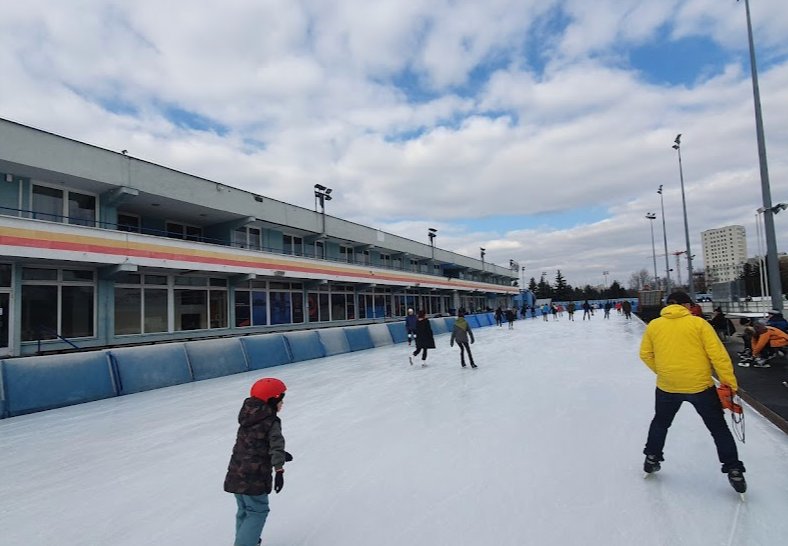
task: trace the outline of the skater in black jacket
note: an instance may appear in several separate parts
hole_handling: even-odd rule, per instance
[[[461,352],[461,366],[466,368],[465,357],[465,351],[467,351],[471,367],[476,368],[468,341],[470,337],[471,345],[475,341],[473,333],[470,326],[464,317],[464,313],[458,311],[458,317],[455,321],[450,340],[450,346],[454,346],[456,340]]]
[[[422,355],[422,365],[426,365],[427,350],[435,348],[434,336],[428,318],[427,320],[425,310],[420,310],[418,313],[418,318],[416,326],[416,349],[411,356],[416,357],[421,351]],[[411,358],[409,363],[413,363]]]

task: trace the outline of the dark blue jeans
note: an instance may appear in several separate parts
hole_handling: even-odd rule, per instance
[[[733,437],[725,421],[723,409],[715,388],[712,387],[701,392],[689,394],[679,393],[668,393],[657,388],[655,396],[655,414],[650,426],[646,445],[643,453],[647,455],[656,455],[659,460],[663,460],[663,450],[668,430],[671,425],[676,414],[684,401],[691,403],[713,437],[717,450],[719,459],[722,464],[722,473],[734,469],[745,470],[743,464],[738,458],[737,448]]]

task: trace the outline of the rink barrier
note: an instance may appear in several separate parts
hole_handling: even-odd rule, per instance
[[[374,344],[368,330],[367,326],[359,326],[355,327],[348,327],[344,328],[350,347],[350,351],[356,351],[375,348]]]
[[[113,366],[117,374],[119,393],[124,395],[191,382],[194,378],[184,343],[173,343],[113,349],[109,351]]]
[[[479,316],[480,326],[491,326],[495,324],[494,313],[485,313]]]
[[[394,343],[389,329],[386,324],[372,324],[367,327],[370,336],[375,347],[380,347],[393,344]]]
[[[454,328],[454,325],[456,321],[456,317],[446,317],[445,320],[446,327],[447,329],[447,333],[451,334]]]
[[[479,320],[477,315],[467,315],[465,316],[466,320],[471,327],[472,328],[477,328],[481,327],[481,324]],[[486,326],[486,322],[485,320],[485,324]]]
[[[292,362],[296,362],[326,357],[326,352],[317,331],[311,330],[305,331],[287,332],[284,336],[289,346],[292,358]]]
[[[56,360],[43,355],[5,360],[0,365],[3,404],[0,408],[3,418],[93,401],[116,396],[117,392],[107,350],[83,353],[59,355]]]
[[[407,341],[407,332],[404,321],[399,321],[395,322],[390,322],[386,324],[392,339],[395,344],[402,343]]]
[[[191,341],[184,343],[189,362],[191,366],[194,381],[208,379],[245,372],[249,369],[245,353],[238,337]]]
[[[268,334],[244,337],[241,340],[250,370],[257,370],[280,365],[287,364],[292,362],[292,358],[284,336],[278,333],[276,334]]]
[[[350,345],[344,330],[344,328],[338,327],[334,328],[327,328],[318,330],[319,339],[324,348],[325,354],[327,356],[331,356],[337,354],[341,354],[350,352]]]
[[[432,330],[434,335],[444,334],[448,332],[444,318],[440,318],[434,318],[428,319]]]

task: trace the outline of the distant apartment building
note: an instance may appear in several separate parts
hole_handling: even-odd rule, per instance
[[[746,231],[744,227],[739,225],[734,225],[702,231],[702,241],[706,280],[707,284],[733,281],[741,276],[743,265],[747,259]]]

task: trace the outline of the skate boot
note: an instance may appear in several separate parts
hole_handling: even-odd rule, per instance
[[[660,470],[661,468],[659,457],[654,455],[647,455],[644,461],[643,465],[643,469],[646,474],[651,474],[656,472]]]
[[[471,368],[475,369],[476,368],[478,367],[475,363],[471,362]]]
[[[760,358],[756,358],[751,366],[761,368],[768,368],[772,366],[767,361],[771,359]]]
[[[737,365],[743,367],[748,367],[754,363],[755,361],[753,357],[741,357]]]
[[[461,361],[461,365],[464,369],[466,367],[466,363],[463,361]]]
[[[737,352],[737,356],[741,357],[739,358],[751,357],[752,355],[751,350],[749,349],[744,349],[744,350]]]
[[[745,493],[747,489],[747,485],[742,471],[738,469],[733,469],[728,472],[728,479],[730,484],[734,489],[737,492],[741,494]]]

